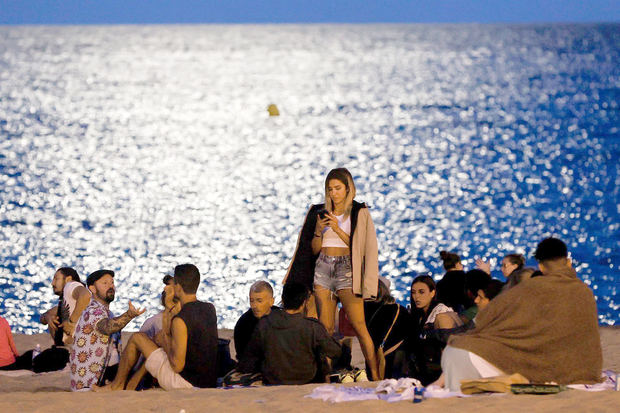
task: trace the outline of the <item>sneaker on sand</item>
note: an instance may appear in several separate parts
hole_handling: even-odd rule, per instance
[[[348,371],[342,371],[339,375],[340,384],[341,383],[352,383],[356,381],[354,376],[352,372]]]
[[[355,382],[368,382],[368,378],[365,369],[356,369],[353,373],[353,377]]]

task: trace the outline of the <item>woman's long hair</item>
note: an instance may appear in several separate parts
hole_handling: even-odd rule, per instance
[[[325,180],[325,209],[331,213],[332,213],[334,208],[332,199],[330,197],[328,188],[330,180],[335,179],[343,183],[347,191],[347,196],[345,200],[345,217],[350,215],[352,207],[352,203],[356,193],[356,188],[351,173],[345,168],[338,168],[330,170]]]
[[[521,254],[509,254],[504,257],[504,259],[505,259],[512,264],[517,266],[518,267],[512,272],[520,270],[525,267],[525,261],[526,263],[525,257]]]
[[[427,312],[425,313],[423,309],[419,309],[415,306],[415,302],[412,295],[411,291],[415,283],[423,283],[427,285],[429,289],[429,292],[436,291],[436,286],[435,282],[431,276],[427,275],[417,275],[414,279],[410,287],[410,304],[411,308],[410,311],[415,321],[420,328],[423,326],[428,316],[439,302],[436,293],[431,301]]]
[[[460,256],[455,253],[443,250],[441,251],[440,252],[440,256],[443,262],[444,270],[448,271],[452,270],[457,264],[461,262]]]

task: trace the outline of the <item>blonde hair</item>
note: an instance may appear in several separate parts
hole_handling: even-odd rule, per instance
[[[349,216],[351,212],[353,200],[356,194],[356,188],[351,173],[345,168],[338,168],[330,170],[325,180],[325,209],[331,213],[333,212],[333,202],[329,194],[329,181],[335,179],[343,183],[347,191],[347,195],[345,201],[345,216]]]

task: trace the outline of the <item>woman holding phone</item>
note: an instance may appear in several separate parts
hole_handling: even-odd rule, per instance
[[[312,206],[308,212],[299,237],[295,253],[283,283],[298,282],[305,284],[312,292],[315,302],[309,305],[308,316],[315,316],[318,309],[319,320],[332,335],[334,331],[336,306],[339,299],[348,318],[355,331],[373,379],[378,379],[378,367],[374,345],[365,323],[364,310],[364,298],[376,298],[378,286],[378,251],[375,227],[365,204],[354,201],[356,191],[352,176],[346,168],[338,168],[330,171],[325,181],[325,203]]]

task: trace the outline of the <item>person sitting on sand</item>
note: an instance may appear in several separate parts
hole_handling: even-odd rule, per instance
[[[525,257],[521,254],[514,253],[506,255],[502,260],[501,265],[501,271],[504,277],[509,281],[513,273],[514,273],[524,268],[525,262]],[[491,264],[479,258],[476,262],[477,268],[491,275]]]
[[[241,316],[234,327],[234,342],[237,360],[241,358],[259,320],[264,316],[268,315],[273,310],[279,310],[274,305],[273,287],[268,282],[264,281],[256,281],[250,288],[249,296],[250,302],[250,309]]]
[[[406,308],[397,303],[390,292],[390,281],[383,276],[379,276],[378,296],[375,300],[364,301],[364,310],[367,327],[376,348],[383,352],[383,361],[379,357],[379,377],[381,380],[387,378],[399,378],[398,369],[394,367],[395,358],[398,349],[402,347],[410,332],[411,322],[410,315]]]
[[[124,390],[130,373],[141,354],[146,358],[145,366],[147,371],[158,380],[159,386],[166,390],[215,387],[217,378],[217,360],[218,340],[216,310],[212,303],[197,301],[196,294],[200,281],[199,269],[191,263],[175,266],[173,282],[174,293],[181,305],[180,311],[175,316],[174,309],[165,311],[162,322],[162,330],[153,341],[144,333],[136,333],[131,336],[122,355],[116,377],[108,386],[95,388],[95,391]]]
[[[129,300],[128,310],[120,316],[115,318],[109,309],[109,305],[115,299],[114,272],[110,270],[99,270],[90,274],[87,278],[87,285],[92,295],[90,303],[82,313],[75,328],[74,339],[70,352],[71,380],[71,391],[78,391],[87,390],[96,384],[113,378],[117,368],[120,356],[120,331],[134,318],[144,313],[145,309],[137,310]]]
[[[165,275],[163,279],[164,287],[160,297],[162,306],[164,307],[164,310],[149,318],[144,322],[139,331],[146,334],[152,341],[158,333],[162,330],[163,317],[166,310],[170,311],[175,304],[178,308],[176,311],[177,314],[180,309],[180,304],[175,299],[173,283],[173,277],[170,275]]]
[[[0,370],[10,370],[31,369],[32,363],[32,353],[29,354],[29,360],[20,357],[14,342],[10,326],[5,318],[0,315]]]
[[[492,279],[490,275],[484,271],[479,269],[474,269],[466,272],[465,275],[465,290],[467,295],[471,301],[471,305],[459,314],[464,324],[468,323],[475,318],[478,312],[478,307],[475,303],[475,299],[478,295],[478,291],[486,287]]]
[[[54,274],[52,281],[52,287],[54,294],[59,295],[59,304],[55,306],[41,315],[39,320],[41,324],[48,325],[48,330],[53,339],[56,346],[70,345],[75,326],[83,311],[89,304],[91,296],[87,288],[81,283],[79,275],[76,270],[70,267],[61,267]]]
[[[411,362],[407,374],[418,379],[425,385],[434,381],[441,375],[440,361],[442,349],[445,345],[446,338],[440,335],[440,331],[449,331],[462,325],[462,321],[453,309],[438,301],[436,297],[436,286],[434,280],[428,275],[419,275],[413,281],[411,287],[411,316],[412,324],[410,336],[407,345],[410,355]]]
[[[600,341],[596,303],[591,290],[578,278],[569,258],[566,245],[557,238],[546,238],[538,244],[535,254],[542,275],[531,279],[499,294],[477,317],[475,329],[463,335],[451,336],[442,356],[442,365],[445,375],[445,385],[452,391],[460,391],[460,380],[473,379],[519,373],[535,383],[555,382],[559,384],[584,383],[594,383],[600,381],[602,366],[602,353]]]
[[[528,280],[538,271],[534,268],[528,267],[523,267],[523,268],[513,271],[508,278],[503,288],[505,290],[509,289],[524,281]]]
[[[144,322],[139,331],[146,334],[153,341],[156,335],[162,330],[163,317],[167,310],[176,315],[180,310],[180,303],[175,300],[174,288],[172,284],[173,278],[170,274],[163,277],[164,288],[161,294],[161,304],[164,308],[164,310],[149,318]],[[145,390],[154,386],[153,377],[147,372],[144,364],[145,360],[142,355],[134,367],[132,375],[125,388],[127,390]]]
[[[341,354],[341,345],[328,334],[324,326],[317,319],[304,317],[305,312],[310,293],[306,286],[300,283],[291,282],[284,285],[282,295],[283,311],[273,311],[268,315],[261,318],[243,355],[237,367],[237,371],[241,373],[262,373],[264,384],[288,384],[295,385],[313,382],[322,382],[325,378],[317,362],[322,357],[337,359]]]
[[[436,285],[437,290],[437,300],[442,303],[451,308],[456,312],[459,313],[472,306],[472,300],[467,294],[465,290],[465,274],[460,257],[456,253],[445,251],[441,251],[440,256],[443,263],[443,266],[446,271],[442,279],[438,281]]]
[[[502,290],[505,284],[501,281],[496,279],[491,279],[485,287],[478,290],[478,293],[474,301],[478,308],[479,312],[488,306],[491,300],[493,300]]]

